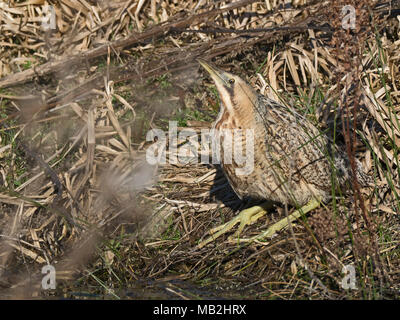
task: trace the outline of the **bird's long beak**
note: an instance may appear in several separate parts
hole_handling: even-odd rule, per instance
[[[218,86],[218,84],[225,85],[226,85],[227,81],[227,77],[225,74],[225,72],[219,69],[214,66],[210,65],[209,63],[202,59],[199,59],[197,60],[204,69],[209,73],[211,77]]]

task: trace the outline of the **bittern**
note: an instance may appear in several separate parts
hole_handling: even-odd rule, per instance
[[[331,198],[333,181],[338,188],[346,188],[351,178],[350,162],[346,154],[333,143],[313,123],[293,109],[285,106],[258,93],[247,83],[238,76],[219,69],[203,60],[197,60],[210,75],[216,86],[220,100],[220,109],[219,114],[214,124],[214,139],[220,144],[221,156],[221,166],[230,185],[240,199],[247,198],[260,199],[293,206],[299,209],[252,239],[263,239],[271,236],[302,215],[314,209]],[[226,164],[223,160],[224,146],[229,145],[223,143],[224,137],[221,132],[239,129],[231,147],[240,149],[243,153],[246,130],[253,130],[253,155],[254,163],[253,170],[247,174],[237,174],[237,168],[241,165],[234,160]],[[239,213],[234,219],[223,225],[210,230],[211,236],[198,245],[202,247],[233,228],[236,224],[241,223],[235,235],[238,236],[245,226],[253,223],[262,216],[266,214],[266,204],[246,209]],[[361,185],[368,185],[370,180],[369,176],[363,172],[361,163],[356,159],[356,178]],[[229,150],[231,154],[236,150]]]

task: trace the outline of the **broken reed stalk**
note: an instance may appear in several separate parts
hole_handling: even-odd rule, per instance
[[[363,67],[363,54],[368,38],[374,37],[371,19],[374,17],[371,14],[372,3],[370,0],[354,1],[344,1],[342,0],[337,2],[333,16],[333,22],[335,29],[332,39],[336,55],[342,57],[342,61],[338,61],[338,67],[336,70],[336,88],[339,99],[339,106],[344,110],[341,114],[341,118],[346,149],[349,159],[352,172],[352,177],[351,182],[353,190],[355,217],[358,227],[361,223],[359,210],[366,226],[368,231],[369,245],[367,254],[370,254],[376,268],[382,289],[383,283],[383,278],[385,273],[380,260],[377,235],[377,227],[365,205],[364,197],[362,194],[360,184],[355,173],[356,171],[355,148],[357,140],[357,136],[356,129],[358,125],[357,121],[360,111],[360,102],[362,99],[362,93],[361,74]],[[343,17],[342,8],[347,5],[351,5],[355,10],[355,26],[347,25],[347,29],[343,27]],[[358,262],[363,261],[366,257],[353,247],[354,254]],[[360,239],[352,238],[356,246]],[[359,230],[355,230],[354,233],[359,233]]]

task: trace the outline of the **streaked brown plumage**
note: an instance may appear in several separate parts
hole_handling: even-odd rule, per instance
[[[254,133],[254,170],[246,175],[236,175],[235,170],[241,166],[234,161],[230,164],[221,161],[222,168],[231,186],[240,198],[247,197],[270,200],[299,207],[304,205],[312,200],[323,201],[329,200],[332,192],[332,178],[336,176],[335,185],[343,189],[349,181],[351,169],[347,156],[309,121],[294,110],[259,94],[248,84],[239,77],[212,66],[203,60],[199,60],[200,64],[209,72],[216,85],[221,101],[220,112],[214,125],[217,133],[221,134],[221,129],[243,129],[243,134],[238,136],[235,141],[240,150],[245,150],[245,142],[244,129],[252,129]],[[357,161],[357,179],[363,185],[367,185],[369,178],[362,170],[361,164]],[[224,151],[223,134],[220,138],[221,151]],[[237,222],[248,223],[239,219]]]

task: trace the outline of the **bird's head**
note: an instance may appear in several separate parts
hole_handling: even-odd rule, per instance
[[[257,94],[253,88],[246,82],[239,77],[209,64],[209,63],[199,58],[198,61],[203,68],[209,73],[215,84],[223,106],[231,113],[244,112],[248,112],[252,110],[252,108],[256,102]]]

